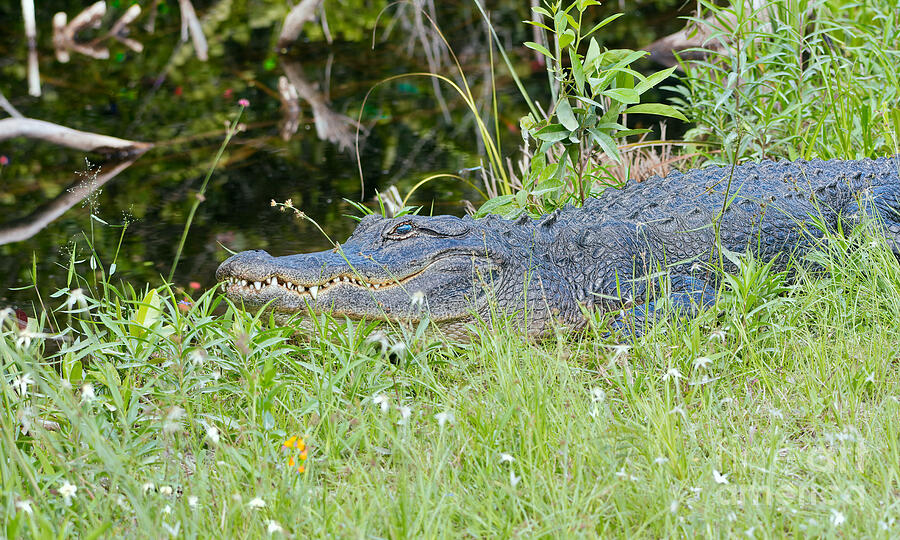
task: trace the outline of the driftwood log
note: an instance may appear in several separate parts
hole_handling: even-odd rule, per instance
[[[153,147],[152,143],[132,141],[95,133],[80,131],[49,122],[27,118],[6,118],[0,120],[0,141],[17,137],[24,137],[46,141],[55,144],[83,151],[95,152],[107,155],[138,156]]]

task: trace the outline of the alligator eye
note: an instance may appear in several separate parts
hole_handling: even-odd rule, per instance
[[[391,234],[396,235],[406,235],[412,231],[413,227],[410,223],[403,223],[396,226],[393,230]]]

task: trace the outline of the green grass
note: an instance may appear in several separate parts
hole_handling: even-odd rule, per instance
[[[180,307],[181,294],[119,291],[108,284],[99,299],[72,297],[67,289],[46,303],[56,327],[67,327],[65,343],[55,345],[6,321],[0,345],[4,415],[0,419],[0,473],[4,487],[0,499],[7,535],[41,538],[64,534],[143,537],[148,530],[192,537],[256,537],[266,535],[271,521],[297,537],[594,536],[737,535],[751,529],[755,535],[894,536],[898,532],[900,473],[900,370],[900,265],[878,238],[860,229],[849,239],[834,238],[811,256],[819,266],[799,270],[792,281],[750,262],[723,289],[715,307],[682,324],[664,322],[627,346],[616,346],[598,330],[532,342],[509,330],[478,328],[470,345],[444,345],[420,332],[399,341],[407,347],[391,363],[370,327],[323,324],[309,336],[298,336],[233,309],[213,290]],[[304,474],[291,467],[282,444],[290,435],[302,435],[309,449]],[[67,481],[78,489],[67,506],[59,488]],[[34,381],[23,396],[14,387],[23,375]],[[26,500],[32,513],[16,510]]]
[[[4,537],[194,537],[250,538],[285,535],[296,537],[571,537],[754,536],[896,537],[900,531],[900,264],[869,226],[844,237],[830,235],[790,276],[774,272],[762,261],[742,258],[737,272],[725,277],[715,306],[682,323],[664,320],[642,337],[619,344],[604,333],[605,317],[597,315],[586,332],[530,341],[513,329],[476,327],[470,344],[445,344],[420,328],[382,344],[371,325],[348,326],[324,319],[307,335],[236,310],[214,290],[189,299],[183,291],[114,285],[112,265],[71,260],[67,286],[38,304],[39,317],[22,330],[13,314],[0,311],[0,513]],[[782,69],[801,78],[784,93],[740,94],[714,84],[731,71],[712,67],[688,72],[688,87],[699,104],[696,119],[707,136],[725,143],[727,160],[762,155],[854,156],[896,149],[895,109],[874,110],[872,97],[896,96],[896,83],[857,77],[857,70],[879,65],[891,74],[891,43],[846,38],[841,59],[811,58],[807,71]],[[773,78],[761,61],[788,57],[752,54],[737,73],[741,91],[759,89],[753,70]],[[304,472],[298,472],[282,443],[296,435],[308,445]],[[742,53],[807,43],[783,31],[780,44],[750,39]],[[898,35],[885,17],[886,31],[861,24],[846,30],[878,37]],[[837,70],[822,92],[813,91],[822,66]],[[875,53],[866,63],[854,56],[867,48]],[[765,134],[731,141],[728,133]]]
[[[896,153],[900,130],[900,13],[894,0],[875,0],[860,3],[816,0],[779,0],[766,3],[756,12],[745,6],[750,2],[733,2],[731,7],[717,7],[711,2],[701,0],[706,15],[714,15],[716,23],[697,23],[714,31],[706,47],[725,41],[730,46],[710,53],[706,60],[685,63],[684,85],[676,87],[682,111],[697,125],[685,138],[706,143],[696,149],[718,162],[731,163],[736,160],[774,158],[863,158]],[[718,151],[709,153],[709,144]]]

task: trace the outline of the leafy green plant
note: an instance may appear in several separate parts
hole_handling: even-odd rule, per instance
[[[491,199],[479,209],[478,215],[494,212],[512,217],[525,212],[542,214],[570,202],[580,204],[606,187],[620,183],[595,156],[599,152],[617,163],[621,158],[618,147],[627,137],[647,133],[647,129],[628,129],[624,123],[624,115],[635,113],[662,115],[686,120],[682,114],[669,105],[654,103],[640,103],[641,96],[671,75],[674,67],[645,76],[633,69],[632,64],[648,53],[626,49],[603,50],[592,35],[617,19],[621,14],[610,16],[588,29],[584,27],[586,9],[600,4],[593,0],[576,0],[564,8],[560,1],[533,8],[534,13],[544,18],[547,24],[539,20],[527,22],[552,35],[553,51],[536,42],[525,42],[526,46],[544,55],[554,100],[546,117],[539,117],[534,111],[520,121],[526,147],[537,145],[521,190]]]
[[[697,125],[685,138],[704,142],[716,150],[697,149],[711,160],[726,163],[747,159],[833,157],[851,158],[874,157],[895,152],[900,128],[900,21],[895,2],[888,0],[861,3],[790,0],[768,3],[754,10],[745,2],[735,2],[729,7],[720,7],[708,0],[699,2],[709,17],[692,19],[709,33],[705,48],[691,52],[703,55],[706,59],[683,62],[685,85],[672,88],[682,95],[677,101],[681,110]]]

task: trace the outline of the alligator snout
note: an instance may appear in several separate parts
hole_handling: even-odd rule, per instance
[[[235,276],[251,276],[258,272],[254,271],[266,267],[274,258],[264,250],[250,250],[237,253],[224,261],[218,268],[216,272],[216,276],[217,280],[221,281],[228,277]]]

